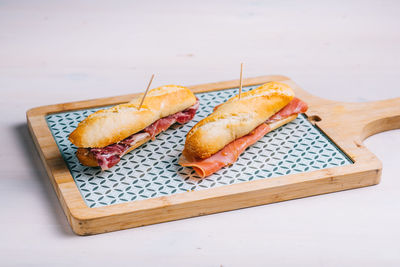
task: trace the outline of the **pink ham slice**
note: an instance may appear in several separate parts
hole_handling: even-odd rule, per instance
[[[250,133],[231,142],[218,152],[210,157],[205,159],[197,159],[189,158],[183,155],[180,160],[180,165],[188,167],[193,167],[198,175],[203,178],[212,174],[224,167],[233,164],[244,151],[245,149],[255,143],[271,130],[268,124],[274,122],[284,119],[292,115],[306,112],[308,108],[307,104],[298,98],[294,98],[290,103],[269,119],[267,121],[256,128]]]
[[[237,139],[227,145],[221,150],[215,154],[208,158],[202,160],[198,160],[192,159],[182,156],[180,161],[180,165],[185,166],[193,167],[197,174],[202,177],[205,177],[214,173],[222,168],[235,162],[239,156],[246,148],[255,143],[271,130],[268,124],[263,123],[247,135]]]
[[[94,155],[98,163],[102,170],[106,170],[112,167],[118,163],[123,155],[133,146],[144,139],[149,137],[153,139],[156,135],[169,128],[173,124],[177,122],[181,124],[187,123],[188,121],[192,120],[199,106],[199,100],[194,105],[182,111],[160,119],[156,121],[142,131],[138,133],[132,135],[117,143],[101,148],[89,148],[90,152]]]
[[[303,113],[307,111],[308,107],[307,103],[303,102],[303,101],[296,97],[295,96],[291,102],[278,112],[274,115],[269,118],[266,122],[269,123],[275,122],[286,118],[294,114]]]

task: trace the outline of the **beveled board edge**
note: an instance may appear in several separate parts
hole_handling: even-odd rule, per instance
[[[353,125],[344,121],[340,125],[337,121],[338,117],[336,110],[338,106],[352,107],[357,104],[335,102],[313,96],[304,91],[286,76],[275,75],[244,79],[244,86],[256,85],[272,81],[279,81],[289,83],[295,91],[297,96],[306,101],[310,106],[307,116],[317,115],[323,120],[314,123],[339,147],[353,160],[355,164],[309,172],[247,182],[198,191],[187,192],[156,198],[117,204],[103,207],[89,208],[85,203],[77,187],[49,129],[45,119],[48,114],[87,108],[118,104],[129,101],[135,94],[68,103],[45,106],[32,109],[27,112],[27,118],[28,126],[47,172],[69,222],[74,232],[80,235],[86,235],[106,232],[207,214],[264,204],[371,185],[379,183],[381,171],[381,162],[359,142],[364,125],[354,129]],[[196,93],[234,88],[238,86],[238,80],[228,81],[198,85],[189,87]],[[346,130],[350,126],[352,130]]]

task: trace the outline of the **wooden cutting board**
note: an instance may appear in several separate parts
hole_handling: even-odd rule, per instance
[[[264,76],[244,79],[244,86],[253,86],[272,81],[279,81],[287,83],[293,88],[297,96],[309,104],[309,109],[305,116],[293,123],[266,135],[261,147],[258,143],[243,155],[237,163],[202,181],[196,178],[191,170],[176,167],[176,162],[185,132],[190,129],[190,125],[175,128],[163,135],[158,136],[155,142],[163,142],[146,144],[125,156],[127,160],[105,173],[93,168],[84,168],[74,162],[74,148],[60,133],[64,132],[65,137],[71,130],[67,123],[75,124],[95,108],[127,102],[136,95],[128,95],[45,106],[34,108],[27,112],[27,120],[30,131],[44,165],[73,231],[80,235],[89,235],[219,212],[377,184],[380,180],[382,164],[363,144],[363,140],[369,136],[384,131],[400,128],[400,98],[367,103],[348,103],[326,100],[312,95],[303,90],[290,79],[283,76]],[[202,104],[211,105],[237,92],[229,88],[237,88],[238,80],[198,85],[189,87],[195,92],[199,94]],[[153,157],[160,147],[166,150],[158,154],[163,160]],[[149,165],[139,176],[140,167]],[[142,152],[149,156],[140,161]],[[154,166],[163,161],[166,165]],[[203,109],[203,116],[210,110]],[[304,135],[296,135],[296,131],[300,131]],[[136,181],[148,183],[140,185]],[[301,150],[300,156],[294,155]],[[155,192],[150,195],[143,192]],[[148,164],[152,160],[158,162]]]

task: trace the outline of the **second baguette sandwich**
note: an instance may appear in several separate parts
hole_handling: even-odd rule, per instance
[[[295,119],[298,113],[306,112],[307,108],[307,104],[295,97],[292,89],[287,84],[276,82],[270,82],[255,89],[242,94],[240,100],[237,95],[215,108],[213,113],[195,125],[187,135],[184,150],[179,163],[183,166],[193,167],[198,174],[202,177],[207,176],[217,171],[223,167],[234,163],[242,152],[249,146],[261,139],[265,134]]]

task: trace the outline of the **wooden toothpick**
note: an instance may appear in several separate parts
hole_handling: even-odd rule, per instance
[[[143,96],[139,106],[138,109],[139,111],[141,107],[147,94],[153,80],[155,75],[153,73],[152,75],[146,90]]]
[[[239,94],[239,99],[241,98],[242,88],[242,81],[243,67],[243,63],[241,63],[240,77],[240,81]]]

